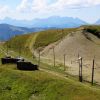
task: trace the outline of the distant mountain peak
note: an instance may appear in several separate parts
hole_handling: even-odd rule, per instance
[[[26,27],[41,27],[39,28],[43,27],[41,28],[51,27],[62,28],[66,28],[79,27],[79,26],[87,24],[86,22],[78,18],[68,17],[55,16],[51,16],[47,18],[39,18],[28,21],[29,20],[20,20],[12,19],[8,17],[3,20],[0,20],[0,23],[6,23],[12,25]]]

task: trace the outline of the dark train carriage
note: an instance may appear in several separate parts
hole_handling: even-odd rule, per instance
[[[17,64],[17,69],[21,70],[25,70],[29,71],[34,70],[38,70],[38,65],[35,65],[30,62],[18,61]]]
[[[18,63],[16,62],[20,60],[24,61],[24,59],[22,58],[17,58],[7,57],[3,57],[5,58],[1,58],[2,65],[3,64],[7,64],[12,63],[10,64],[15,64]]]

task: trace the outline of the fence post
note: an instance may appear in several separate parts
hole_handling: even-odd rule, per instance
[[[80,80],[80,61],[79,57],[80,57],[78,53],[78,57],[79,69],[79,82]]]
[[[83,61],[82,57],[79,57],[78,61],[79,59],[79,81],[82,82],[83,81],[82,70],[82,65]]]
[[[55,66],[55,48],[53,46],[53,51],[54,63],[54,68]]]
[[[81,59],[80,65],[80,69],[81,73],[80,82],[84,81],[83,80],[82,71],[82,66],[83,60],[81,56],[81,58],[80,61]]]
[[[65,64],[66,58],[66,54],[64,54],[64,72],[66,69],[66,62]]]
[[[95,59],[93,59],[92,71],[92,78],[91,83],[93,86],[94,80],[94,67]]]
[[[38,66],[40,66],[40,49],[39,51],[39,57],[38,62]]]

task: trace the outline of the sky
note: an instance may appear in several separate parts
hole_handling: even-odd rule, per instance
[[[77,17],[89,23],[93,23],[97,21],[99,18],[100,20],[100,0],[0,0],[0,20],[3,20],[5,18],[10,18],[20,20],[30,20],[38,18],[46,18],[52,16],[71,17],[77,18],[75,17]]]

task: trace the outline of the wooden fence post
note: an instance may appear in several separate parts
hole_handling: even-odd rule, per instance
[[[39,57],[38,62],[38,66],[40,66],[40,49],[39,51]]]
[[[55,66],[55,50],[53,46],[53,51],[54,63],[54,68]]]
[[[80,57],[78,53],[78,57],[79,69],[79,82],[80,80],[80,61],[79,57]]]
[[[64,54],[64,72],[66,69],[66,62],[65,64],[66,58],[66,54]]]
[[[92,71],[92,78],[91,83],[93,86],[94,80],[94,69],[95,59],[93,59]]]
[[[82,70],[82,66],[83,60],[81,56],[78,60],[79,60],[79,81],[82,82],[83,81]]]
[[[82,69],[83,65],[82,67],[83,60],[81,56],[81,58],[80,61],[81,59],[80,64],[80,69],[81,73],[80,82],[84,81],[83,80]]]

